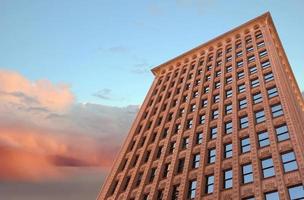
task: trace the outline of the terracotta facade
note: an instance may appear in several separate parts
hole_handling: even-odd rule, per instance
[[[155,79],[134,122],[110,173],[101,190],[97,200],[171,200],[198,199],[205,200],[254,199],[259,200],[277,198],[285,200],[304,197],[304,102],[269,12],[258,17],[159,66],[152,69]],[[298,196],[294,196],[295,190]]]

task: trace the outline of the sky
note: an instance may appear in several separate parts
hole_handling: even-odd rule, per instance
[[[266,12],[270,11],[301,91],[304,91],[304,55],[302,47],[304,43],[304,25],[302,20],[304,16],[304,1],[298,0],[281,1],[277,0],[227,1],[197,0],[147,1],[65,0],[0,0],[0,163],[6,163],[0,166],[0,195],[8,200],[27,199],[36,200],[95,199],[128,130],[154,78],[150,70],[154,67]]]

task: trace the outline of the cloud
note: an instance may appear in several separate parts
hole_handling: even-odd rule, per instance
[[[112,99],[111,98],[111,90],[107,88],[103,88],[105,89],[100,90],[94,94],[92,95],[99,98],[101,99],[108,100]]]
[[[73,94],[65,84],[54,84],[47,80],[39,81],[30,81],[21,75],[15,72],[1,70],[0,73],[0,147],[0,180],[42,181],[63,178],[68,175],[65,168],[80,168],[95,167],[107,171],[111,165],[132,122],[138,110],[138,106],[114,107],[88,103],[84,104],[75,102]]]
[[[108,51],[112,52],[113,53],[125,53],[129,52],[129,49],[127,47],[120,45],[118,46],[114,46],[109,48]]]

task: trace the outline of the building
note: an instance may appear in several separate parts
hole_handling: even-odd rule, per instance
[[[253,200],[297,200],[304,199],[304,102],[269,12],[258,17],[153,69],[155,79],[113,167],[100,192],[98,200],[172,200],[176,199],[225,200],[240,199]]]

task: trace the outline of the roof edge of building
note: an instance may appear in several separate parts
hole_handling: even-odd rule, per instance
[[[173,62],[198,50],[204,47],[209,45],[214,42],[221,39],[234,32],[245,27],[254,22],[265,19],[266,20],[270,18],[271,20],[272,18],[269,10],[261,15],[244,23],[243,24],[232,29],[204,43],[196,47],[191,49],[180,55],[173,58],[151,69],[152,73],[155,75],[157,75],[160,70],[160,69]]]

